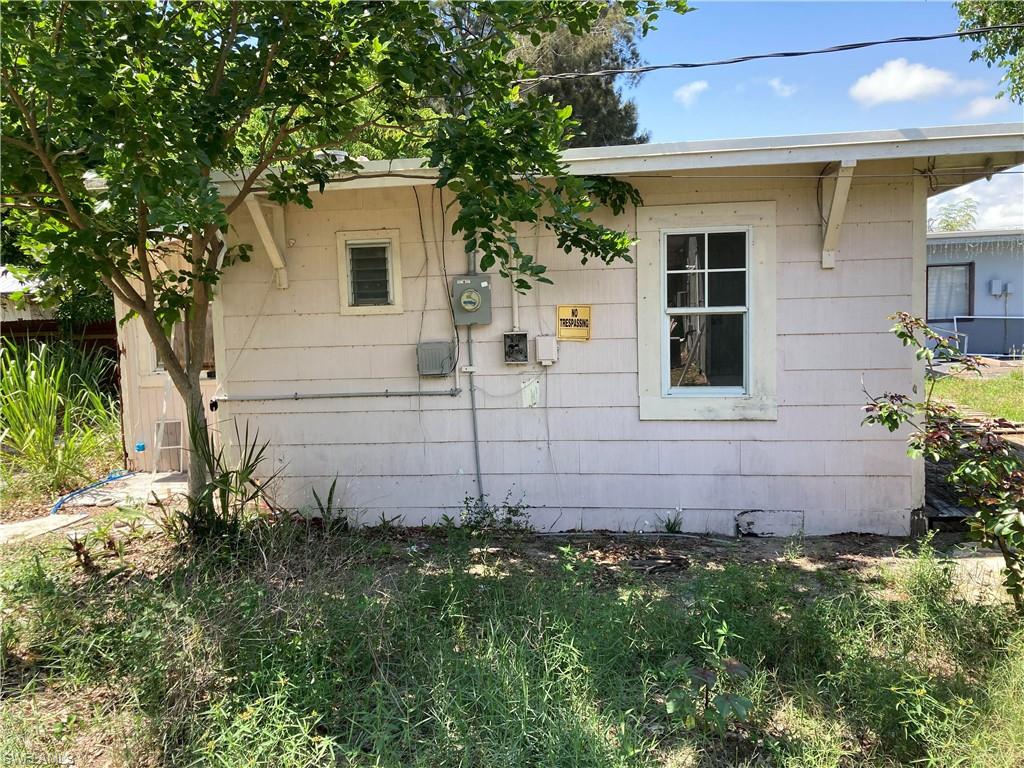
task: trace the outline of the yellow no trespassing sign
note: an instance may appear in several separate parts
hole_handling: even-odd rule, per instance
[[[557,339],[564,340],[588,341],[591,337],[591,305],[558,305],[556,311]]]

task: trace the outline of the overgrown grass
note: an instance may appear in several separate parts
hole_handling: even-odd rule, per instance
[[[301,529],[262,529],[239,551],[173,553],[151,538],[129,541],[124,559],[112,556],[83,571],[59,545],[8,555],[1,572],[6,653],[0,720],[0,754],[57,754],[98,732],[127,763],[185,766],[793,766],[1016,766],[1024,762],[1024,634],[1007,606],[967,602],[957,594],[947,566],[927,547],[873,581],[834,571],[810,573],[793,562],[701,564],[675,579],[654,580],[626,572],[609,573],[568,546],[558,550],[528,540],[472,541],[459,535],[416,542],[362,534],[308,535]],[[731,718],[723,728],[702,717],[688,721],[667,704],[688,688],[687,670],[715,667],[716,657],[740,660],[752,673],[727,685],[752,704],[748,719]],[[58,733],[37,713],[71,707]]]
[[[974,376],[945,376],[936,380],[934,392],[937,397],[997,417],[1015,421],[1024,421],[1024,370],[1015,370],[1001,377],[984,379]]]
[[[101,351],[84,351],[67,344],[22,346],[6,341],[0,349],[0,443],[3,447],[3,461],[0,467],[0,497],[8,500],[29,494],[54,494],[64,492],[120,464],[120,429],[117,402],[109,390],[114,361]]]

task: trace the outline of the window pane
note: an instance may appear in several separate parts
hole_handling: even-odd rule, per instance
[[[708,281],[709,306],[746,306],[746,274],[743,270],[735,272],[709,272]]]
[[[706,386],[731,387],[742,387],[744,383],[744,349],[745,319],[743,314],[729,315],[702,315],[672,316],[669,321],[670,387]]]
[[[951,319],[957,315],[970,315],[970,265],[965,265],[931,266],[927,271],[927,314],[929,319]]]
[[[385,305],[390,304],[387,245],[368,245],[366,246],[350,246],[350,279],[353,306]]]
[[[726,233],[713,233],[708,235],[708,269],[744,268],[746,264],[746,232],[728,232]]]
[[[207,311],[206,326],[206,333],[203,364],[203,371],[215,370],[215,355],[213,331],[213,311],[211,306]],[[171,337],[171,345],[177,360],[184,365],[186,357],[186,348],[188,341],[184,321],[178,321],[173,325]],[[156,370],[161,371],[166,369],[165,363],[158,350],[155,350],[157,359]]]
[[[667,236],[667,247],[666,262],[668,270],[704,269],[704,234],[677,234]]]
[[[704,301],[704,286],[705,272],[693,272],[691,273],[676,273],[667,275],[667,307],[672,308],[689,308],[705,306]]]

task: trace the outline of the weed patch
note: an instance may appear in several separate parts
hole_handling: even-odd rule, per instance
[[[89,733],[124,722],[139,723],[127,751],[143,762],[205,766],[522,766],[775,765],[779,766],[1016,765],[1023,756],[1024,637],[1008,605],[967,602],[954,590],[945,561],[928,546],[900,558],[877,580],[842,571],[824,582],[782,557],[764,562],[698,559],[684,572],[652,576],[626,569],[614,580],[600,578],[595,562],[577,549],[526,537],[489,543],[468,537],[382,538],[380,531],[338,533],[304,526],[260,525],[235,548],[171,550],[152,536],[129,537],[122,549],[84,568],[58,543],[6,554],[1,568],[6,660],[2,721],[11,748],[27,749],[25,721],[42,691],[67,699],[100,686],[109,693],[103,712],[81,714]],[[79,730],[48,734],[36,747],[69,751]],[[144,562],[159,547],[160,568]]]

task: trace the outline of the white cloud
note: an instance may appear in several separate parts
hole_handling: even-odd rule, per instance
[[[694,104],[698,96],[703,92],[709,89],[708,81],[702,80],[689,83],[678,88],[674,91],[673,96],[674,100],[688,108]]]
[[[986,84],[975,80],[960,80],[950,72],[917,63],[910,63],[904,58],[898,58],[887,62],[869,74],[861,77],[850,87],[849,94],[853,99],[866,106],[875,106],[879,104],[923,99],[946,93],[963,94],[984,89]]]
[[[978,203],[978,219],[975,227],[982,230],[993,229],[1024,228],[1024,166],[1018,166],[1009,170],[1017,172],[994,174],[991,181],[980,180],[930,198],[928,206],[928,217],[933,218],[942,206],[968,198],[974,198]]]
[[[991,97],[978,97],[971,100],[965,108],[959,113],[958,117],[965,118],[983,118],[996,113],[1006,111],[1009,105],[1005,99],[999,99]]]
[[[775,93],[777,95],[783,98],[788,98],[794,94],[798,90],[796,86],[791,84],[786,83],[780,78],[777,77],[766,80],[767,83]]]

